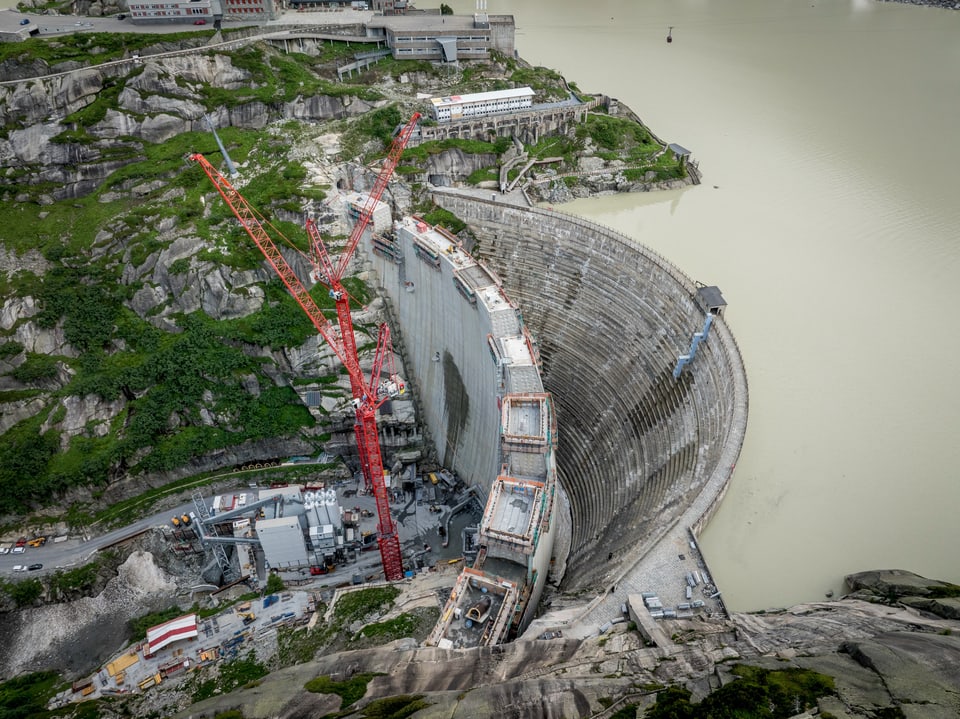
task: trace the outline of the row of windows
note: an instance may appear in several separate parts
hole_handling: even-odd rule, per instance
[[[263,4],[263,0],[227,0],[227,5],[233,6],[234,5],[256,5],[262,7],[264,3]]]
[[[395,47],[397,55],[408,54],[440,54],[440,49],[436,47]],[[470,48],[458,47],[457,52],[458,56],[464,56],[472,54],[477,54],[483,56],[487,54],[488,48]]]
[[[404,37],[395,35],[394,42],[411,42],[438,41],[441,39],[448,39],[452,36],[442,35],[444,36],[412,36]],[[486,36],[457,36],[455,39],[459,42],[487,42],[490,38]]]
[[[186,10],[189,3],[161,3],[139,4],[133,4],[127,5],[130,11],[138,10],[151,11],[154,13],[169,14],[172,13],[166,11],[175,11],[171,14],[180,14]],[[197,13],[206,13],[209,9],[205,6],[202,8],[190,8],[188,12]]]
[[[203,10],[193,10],[188,12],[173,10],[169,11],[159,10],[133,10],[131,6],[131,13],[136,17],[187,17],[191,15],[207,15]]]
[[[505,100],[464,105],[460,106],[438,108],[436,112],[436,120],[448,120],[454,117],[459,117],[526,109],[532,107],[532,101],[529,97],[523,99]]]

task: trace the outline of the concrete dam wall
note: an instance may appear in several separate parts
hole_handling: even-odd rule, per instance
[[[708,336],[677,380],[672,376],[678,357],[688,353],[694,333],[702,330],[706,312],[696,300],[697,286],[669,262],[614,231],[556,212],[515,206],[439,190],[434,201],[468,223],[479,242],[479,256],[501,280],[506,295],[521,308],[523,320],[540,347],[543,389],[553,394],[558,424],[557,472],[571,506],[570,550],[562,586],[568,589],[595,587],[627,573],[679,522],[697,532],[721,499],[739,455],[745,433],[748,400],[746,377],[738,347],[721,317],[715,317]],[[495,442],[496,432],[463,433],[477,423],[496,422],[496,410],[483,395],[496,385],[490,359],[458,358],[456,377],[449,377],[442,338],[459,340],[464,331],[484,332],[469,319],[477,313],[450,289],[426,289],[423,276],[414,292],[434,292],[434,311],[402,329],[422,362],[437,350],[442,356],[423,383],[458,381],[468,388],[470,407],[444,396],[442,409],[425,418],[449,454],[474,453],[476,467],[482,466],[483,448],[463,445],[463,438]]]
[[[533,346],[529,346],[519,311],[500,291],[496,280],[459,248],[459,241],[408,217],[398,224],[391,238],[375,238],[372,244],[364,243],[382,291],[391,304],[391,313],[399,325],[407,383],[416,391],[420,419],[440,463],[455,470],[463,480],[487,492],[500,471],[500,399],[505,392],[543,392]],[[510,347],[517,347],[520,357],[514,357],[507,367],[496,358],[510,353]]]

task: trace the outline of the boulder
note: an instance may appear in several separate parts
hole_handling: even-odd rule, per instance
[[[947,598],[903,597],[898,601],[907,606],[934,614],[947,619],[960,620],[960,598],[953,597]]]
[[[937,580],[931,580],[909,571],[896,569],[874,570],[855,573],[846,576],[845,581],[853,592],[868,590],[881,597],[896,599],[906,596],[926,597],[935,592],[952,589],[960,590],[960,587]]]
[[[34,316],[39,310],[34,298],[29,296],[24,297],[11,297],[5,300],[0,311],[0,329],[7,330],[11,329],[19,320]]]
[[[61,446],[64,451],[69,447],[70,439],[77,435],[92,435],[102,437],[109,433],[110,421],[117,416],[126,404],[121,400],[107,401],[94,394],[84,396],[68,396],[63,399],[61,405],[66,410],[63,419],[57,423],[51,423],[49,417],[40,428],[42,433],[56,426],[61,435]]]

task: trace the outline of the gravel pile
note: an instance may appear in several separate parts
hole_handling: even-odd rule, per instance
[[[9,677],[24,672],[54,668],[71,677],[88,674],[126,642],[128,620],[176,603],[176,582],[158,567],[151,552],[136,551],[118,568],[118,574],[97,597],[85,597],[72,602],[27,609],[7,616],[0,632],[4,635],[0,645],[0,676]]]

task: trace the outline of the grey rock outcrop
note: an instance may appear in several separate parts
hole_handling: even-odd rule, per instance
[[[139,282],[143,285],[135,292],[130,303],[132,309],[143,318],[153,315],[164,317],[172,313],[190,313],[201,309],[214,319],[228,319],[242,317],[257,311],[263,306],[264,294],[258,283],[271,279],[266,270],[246,271],[235,270],[227,266],[197,259],[197,255],[207,244],[197,236],[185,235],[176,238],[164,249],[152,254],[138,268],[128,264],[122,277],[125,283]],[[187,261],[187,267],[177,272],[171,272],[171,265]]]
[[[8,126],[8,134],[0,140],[0,163],[26,172],[20,186],[49,183],[58,188],[50,193],[53,199],[76,198],[92,192],[114,170],[141,159],[138,142],[161,143],[185,132],[206,131],[204,95],[208,86],[232,90],[251,86],[251,72],[233,65],[228,55],[173,54],[145,57],[141,62],[123,62],[54,75],[41,63],[22,67],[5,63],[0,69],[2,77],[25,80],[14,85],[0,86],[0,119]],[[215,125],[259,130],[278,120],[322,121],[360,115],[383,104],[349,96],[310,95],[298,97],[288,102],[267,103],[257,100],[211,109],[209,113]],[[84,129],[92,140],[53,141],[59,134],[77,127],[63,124],[68,116],[103,100],[99,97],[108,81],[119,86],[116,102]],[[181,49],[173,46],[156,48],[156,52]]]
[[[898,603],[950,619],[960,619],[960,586],[936,580],[931,580],[911,572],[897,569],[891,570],[873,570],[849,575],[844,579],[853,592],[853,596],[871,601],[886,603]]]
[[[46,407],[46,400],[38,397],[27,400],[22,400],[0,404],[0,435],[19,422],[37,414]]]
[[[889,596],[893,598],[903,596],[928,596],[940,589],[945,589],[956,586],[937,580],[931,580],[909,571],[898,569],[874,570],[855,573],[846,576],[845,581],[852,591],[867,590],[878,596],[884,597]]]
[[[79,353],[67,342],[61,322],[51,329],[41,327],[31,320],[18,324],[12,338],[21,344],[27,351],[39,354],[54,355],[60,355],[70,357],[78,357]]]
[[[426,174],[433,185],[451,185],[460,183],[476,170],[497,165],[498,157],[492,153],[482,153],[476,154],[466,153],[459,149],[454,148],[429,156],[426,163]]]
[[[27,270],[39,276],[48,270],[51,265],[38,250],[31,249],[24,253],[19,253],[0,244],[0,267],[8,278],[18,271]]]
[[[948,619],[960,619],[960,586],[924,577],[902,569],[876,569],[866,572],[859,572],[849,575],[845,578],[855,597],[869,601],[893,604],[900,604]]]
[[[60,404],[66,410],[63,419],[58,422],[51,422],[49,417],[41,426],[41,433],[55,427],[60,433],[61,447],[65,452],[73,436],[82,435],[103,437],[109,432],[111,420],[116,417],[126,404],[122,400],[107,401],[95,395],[87,395],[82,397],[70,396],[64,397]]]
[[[35,298],[28,296],[23,297],[11,297],[6,299],[0,311],[0,329],[9,330],[19,321],[33,316],[39,311]]]
[[[406,641],[375,649],[331,654],[269,675],[256,687],[198,703],[176,716],[207,717],[234,708],[251,718],[296,717],[315,699],[302,689],[305,682],[319,675],[334,675],[341,679],[363,672],[383,672],[369,683],[367,693],[358,706],[389,696],[423,694],[430,707],[418,715],[427,717],[456,716],[593,716],[621,696],[642,707],[652,705],[654,694],[637,687],[682,684],[692,691],[697,701],[721,684],[735,680],[729,669],[738,662],[772,669],[805,668],[834,677],[837,695],[822,698],[820,710],[836,717],[874,717],[899,708],[908,719],[956,717],[960,711],[960,679],[954,669],[960,659],[960,638],[939,633],[958,625],[941,620],[927,620],[908,610],[895,611],[853,600],[797,606],[778,614],[734,615],[729,623],[676,620],[666,623],[666,631],[684,640],[669,648],[647,648],[624,624],[602,639],[521,640],[505,646],[459,650],[411,647]]]
[[[843,644],[841,650],[880,679],[889,696],[889,701],[877,707],[898,706],[908,719],[952,719],[960,715],[960,682],[957,671],[960,661],[960,637],[902,632],[891,632],[863,641],[851,641]]]
[[[899,602],[907,606],[943,617],[956,620],[960,620],[960,598],[933,598],[908,596],[900,598]]]

